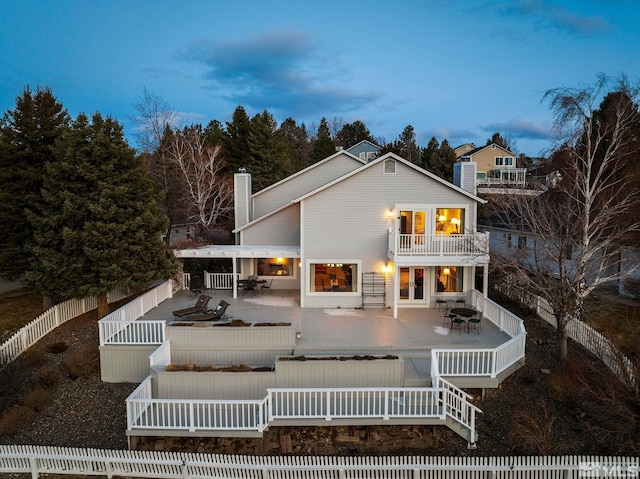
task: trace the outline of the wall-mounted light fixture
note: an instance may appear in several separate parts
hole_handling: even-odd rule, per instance
[[[388,263],[386,263],[381,267],[381,271],[383,274],[387,274],[392,272],[392,266]]]
[[[392,220],[395,215],[393,209],[389,209],[386,214],[387,219]]]

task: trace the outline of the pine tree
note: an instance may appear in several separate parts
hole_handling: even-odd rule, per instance
[[[57,161],[47,163],[43,186],[44,203],[37,209],[30,212],[29,217],[34,229],[36,263],[26,278],[38,291],[61,297],[83,297],[93,295],[98,296],[98,311],[100,318],[108,313],[107,293],[118,287],[141,288],[153,280],[170,278],[175,270],[175,260],[160,238],[167,225],[166,219],[160,213],[152,182],[147,176],[142,161],[129,146],[123,136],[122,128],[116,120],[95,114],[91,122],[81,113],[55,149]]]
[[[251,129],[251,122],[243,106],[239,105],[236,108],[232,116],[232,121],[226,123],[226,127],[227,135],[223,144],[224,153],[227,163],[228,171],[232,173],[237,172],[240,167],[247,167],[247,164],[250,160],[250,153],[248,144],[248,140]]]
[[[15,109],[5,113],[0,126],[0,223],[2,227],[0,238],[0,277],[9,280],[19,280],[34,260],[30,250],[34,233],[26,217],[26,211],[35,208],[41,201],[40,191],[42,184],[45,163],[52,160],[51,149],[70,121],[66,111],[53,95],[50,89],[38,87],[34,93],[27,87],[17,99]]]
[[[318,128],[317,136],[313,146],[313,150],[310,157],[312,163],[315,163],[335,153],[336,146],[331,137],[328,125],[327,120],[323,117]]]

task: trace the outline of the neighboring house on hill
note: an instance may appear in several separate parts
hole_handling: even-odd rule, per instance
[[[476,170],[477,186],[512,186],[523,187],[526,182],[526,168],[517,168],[516,161],[516,156],[508,150],[494,143],[480,147],[475,147],[471,142],[460,146],[454,149],[456,155],[456,162],[461,163],[465,163],[472,162],[476,164]]]
[[[352,147],[346,149],[346,151],[363,160],[368,162],[373,160],[379,156],[381,151],[381,147],[367,140],[363,140]]]
[[[433,307],[437,296],[457,297],[474,288],[477,274],[483,278],[483,289],[486,296],[489,256],[488,235],[477,231],[477,206],[485,201],[391,153],[367,163],[343,150],[251,196],[251,175],[243,172],[235,174],[236,230],[237,246],[213,246],[176,252],[179,258],[216,257],[233,259],[233,277],[246,277],[256,275],[261,279],[273,280],[272,289],[299,289],[301,306],[314,308],[331,307],[351,308],[363,306],[371,292],[370,280],[384,278],[385,290],[381,300],[384,306],[392,307],[396,318],[398,308]]]

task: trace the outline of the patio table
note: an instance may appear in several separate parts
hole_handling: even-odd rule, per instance
[[[469,332],[469,325],[468,320],[473,317],[479,312],[474,309],[470,308],[453,308],[452,310],[451,308],[451,313],[462,317],[466,319],[467,325],[467,332]]]

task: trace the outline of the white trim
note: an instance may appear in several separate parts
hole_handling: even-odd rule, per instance
[[[307,273],[305,280],[304,289],[305,295],[316,297],[345,297],[362,296],[362,259],[309,259],[305,260],[305,266]],[[330,264],[330,263],[353,264],[357,265],[357,287],[355,291],[347,292],[337,292],[333,291],[329,292],[323,292],[311,291],[310,284],[310,268],[311,264]]]

